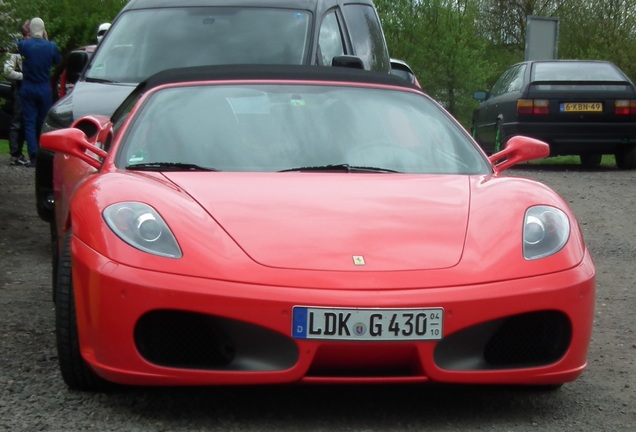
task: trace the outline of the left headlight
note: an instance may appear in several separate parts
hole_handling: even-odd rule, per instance
[[[124,202],[109,206],[104,210],[103,215],[105,221],[112,231],[125,242],[140,250],[152,254],[172,258],[182,258],[182,253],[174,236],[167,225],[161,217],[153,208],[146,204],[135,202]]]
[[[556,208],[548,206],[536,206],[528,209],[525,214],[523,233],[523,255],[526,260],[533,260],[543,258],[554,254],[563,248],[569,238],[570,230],[570,224],[568,219],[564,212]]]

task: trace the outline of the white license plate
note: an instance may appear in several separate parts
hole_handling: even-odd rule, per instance
[[[561,103],[561,112],[569,113],[570,112],[578,113],[579,112],[603,112],[603,104],[600,102],[572,102],[568,103]]]
[[[405,309],[361,309],[355,308],[349,309],[296,306],[293,308],[292,337],[299,339],[359,340],[382,340],[386,341],[409,340],[438,340],[442,338],[443,316],[443,308]]]

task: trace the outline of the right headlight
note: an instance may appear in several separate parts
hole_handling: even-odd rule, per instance
[[[142,251],[156,255],[171,258],[182,258],[182,253],[174,236],[168,226],[157,212],[147,204],[136,202],[123,202],[111,205],[103,211],[103,218],[112,231],[125,242]]]
[[[526,260],[533,260],[543,258],[554,254],[563,248],[569,238],[570,230],[570,224],[568,219],[564,212],[554,207],[546,206],[536,206],[528,209],[525,214],[523,232],[523,255]]]

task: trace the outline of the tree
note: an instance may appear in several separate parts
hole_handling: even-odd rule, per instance
[[[471,96],[473,91],[483,87],[487,68],[484,41],[478,34],[476,1],[466,0],[375,0],[381,17],[391,56],[403,59],[412,67],[425,91],[442,103],[453,115],[465,124],[469,121],[475,104]]]
[[[636,3],[632,0],[375,0],[382,21],[391,55],[404,60],[412,67],[424,89],[447,107],[452,114],[468,128],[472,109],[477,103],[471,99],[471,90],[489,89],[505,68],[525,59],[525,42],[528,16],[555,17],[559,19],[559,58],[610,60],[616,64],[632,78],[636,78]]]
[[[120,10],[126,4],[127,0],[94,0],[89,2],[72,0],[0,0],[0,13],[2,17],[0,24],[0,41],[4,47],[16,36],[19,25],[23,20],[38,16],[44,20],[50,39],[56,43],[64,54],[79,46],[96,43],[96,34],[99,24],[112,21]]]
[[[636,79],[636,3],[631,0],[568,0],[561,9],[560,14],[561,23],[560,30],[560,58],[571,58],[608,60],[613,62],[629,75],[632,79]]]
[[[0,23],[3,23],[0,26],[0,49],[10,49],[11,45],[16,41],[18,26],[13,19],[14,14],[14,4],[13,0],[0,0]]]

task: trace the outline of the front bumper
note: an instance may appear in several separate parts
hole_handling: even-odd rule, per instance
[[[594,267],[588,254],[577,267],[559,273],[482,285],[432,289],[394,290],[329,290],[251,285],[148,271],[111,262],[77,240],[73,249],[73,267],[80,346],[83,357],[96,373],[109,381],[133,385],[211,385],[310,382],[354,383],[359,382],[427,382],[510,384],[558,384],[575,380],[584,371],[592,327],[595,291]],[[407,308],[440,307],[444,309],[444,338],[440,341],[359,342],[292,339],[292,308],[296,305],[354,308]],[[529,347],[547,348],[546,355],[523,355],[515,351]],[[492,362],[492,343],[508,352]],[[531,332],[533,341],[523,342]]]

